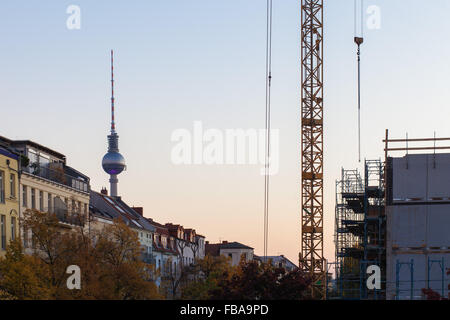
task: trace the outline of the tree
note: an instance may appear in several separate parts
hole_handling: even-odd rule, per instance
[[[255,261],[246,262],[244,256],[237,267],[232,267],[229,259],[223,256],[213,257],[208,255],[203,259],[198,261],[197,265],[198,267],[199,280],[184,288],[182,297],[185,299],[214,300],[300,300],[309,298],[309,291],[308,289],[311,284],[311,280],[298,269],[287,273],[284,268],[276,268],[272,266],[271,261],[268,263],[259,263]]]
[[[191,248],[187,240],[177,238],[175,241],[175,245],[178,252],[180,258],[179,261],[178,266],[175,270],[171,271],[169,267],[172,265],[172,261],[170,258],[165,265],[161,267],[161,273],[162,277],[161,290],[165,292],[166,298],[175,299],[180,296],[181,287],[186,286],[191,277],[194,273],[195,267],[191,265],[185,265],[185,252],[186,248]]]
[[[0,299],[13,299],[24,300],[47,299],[51,297],[52,293],[52,289],[46,280],[49,276],[48,271],[43,264],[32,256],[24,255],[20,240],[16,239],[10,243],[6,251],[6,255],[4,259],[0,259]]]
[[[151,278],[151,267],[140,260],[141,250],[140,244],[136,233],[120,220],[116,220],[101,231],[88,233],[82,224],[71,225],[60,223],[55,214],[45,213],[34,210],[28,210],[24,215],[22,223],[26,231],[30,229],[34,245],[34,249],[31,255],[26,255],[19,241],[13,242],[8,246],[8,250],[4,259],[0,259],[0,291],[4,298],[13,299],[112,299],[116,300],[137,299],[161,299],[156,287]],[[66,283],[68,276],[66,268],[71,265],[77,265],[81,271],[81,290],[69,290]]]
[[[140,260],[142,250],[136,233],[127,226],[120,220],[116,220],[113,225],[106,227],[100,235],[95,249],[99,260],[103,262],[104,266],[101,270],[100,274],[101,282],[106,285],[113,299],[122,299],[126,300],[133,299],[159,299],[162,297],[157,294],[157,289],[151,278],[151,268]]]
[[[185,286],[187,286],[193,276],[194,276],[196,267],[195,265],[185,265],[180,263],[178,268],[171,271],[168,266],[172,264],[172,260],[168,260],[165,265],[162,273],[162,277],[161,290],[166,292],[165,293],[166,298],[171,299],[176,299],[180,297],[180,292],[183,292]]]
[[[196,281],[189,284],[182,290],[182,299],[201,300],[207,300],[212,298],[212,292],[219,289],[219,284],[231,278],[236,271],[237,268],[231,266],[231,259],[222,255],[217,257],[209,255],[207,255],[202,259],[197,259],[196,262],[195,268],[193,272],[196,276]]]
[[[217,284],[217,289],[211,291],[211,299],[250,300],[301,300],[310,298],[308,289],[311,284],[311,280],[298,269],[287,273],[284,268],[276,268],[272,266],[271,261],[267,263],[259,263],[255,261],[246,262],[244,258],[242,258],[236,272],[229,278],[225,278]]]

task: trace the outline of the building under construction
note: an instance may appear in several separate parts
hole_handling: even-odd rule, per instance
[[[450,267],[450,233],[448,228],[450,221],[450,154],[436,153],[436,150],[450,149],[450,147],[436,147],[436,142],[450,139],[405,139],[389,140],[386,133],[385,148],[385,160],[365,161],[363,175],[357,170],[342,170],[342,176],[336,183],[335,238],[336,251],[334,287],[327,293],[328,299],[396,299],[400,300],[411,299],[415,300],[428,298],[431,291],[436,296],[449,297],[449,282],[447,271]],[[368,275],[367,268],[373,265],[380,267],[381,286],[371,290],[367,285]],[[410,143],[434,142],[434,147],[409,147]],[[389,152],[407,152],[401,157],[390,157]],[[395,143],[406,143],[406,147],[389,147]],[[433,150],[431,154],[423,154],[428,150]],[[419,153],[410,155],[410,150]]]
[[[381,299],[385,296],[383,288],[370,292],[364,288],[367,280],[367,275],[365,271],[369,265],[377,265],[381,267],[382,281],[385,276],[385,255],[386,232],[385,205],[384,163],[380,160],[372,161],[365,160],[365,167],[363,177],[358,170],[342,170],[341,179],[336,182],[335,240],[336,246],[336,280],[335,295],[340,298],[351,299]]]

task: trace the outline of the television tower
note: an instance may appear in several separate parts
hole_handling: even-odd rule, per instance
[[[108,134],[108,151],[103,158],[102,162],[102,166],[105,172],[110,175],[110,195],[114,197],[118,197],[118,180],[117,176],[126,168],[125,161],[124,157],[119,153],[118,143],[119,137],[116,132],[115,128],[114,109],[114,80],[113,57],[113,50],[111,50],[111,131],[109,136]]]

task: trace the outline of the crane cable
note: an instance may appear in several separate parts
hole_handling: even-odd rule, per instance
[[[267,263],[268,249],[268,236],[269,204],[269,191],[270,163],[269,165],[270,157],[270,145],[271,117],[271,84],[272,76],[271,72],[272,62],[272,0],[267,0],[267,23],[266,46],[266,85],[265,108],[265,135],[266,133],[265,142],[265,179],[264,202],[264,259]]]
[[[363,12],[364,4],[364,0],[354,0],[354,40],[357,45],[357,52],[358,74],[358,158],[361,163],[361,66],[360,68],[361,62],[361,55],[360,46],[363,42],[364,36],[363,30],[364,30],[363,22],[364,22]],[[361,12],[359,29],[359,33],[358,35],[357,8],[357,1],[360,1]]]

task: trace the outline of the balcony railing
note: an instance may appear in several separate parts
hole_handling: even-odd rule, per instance
[[[87,182],[82,179],[66,174],[63,168],[56,168],[54,169],[34,163],[22,168],[22,171],[45,179],[67,186],[83,192],[89,192],[89,187]]]
[[[152,254],[146,253],[142,253],[141,258],[141,259],[144,263],[151,264],[156,264],[156,260],[154,259]]]
[[[84,226],[86,222],[86,217],[79,213],[73,213],[71,212],[67,209],[59,208],[55,208],[54,212],[57,218],[60,222],[65,223],[72,225],[80,226],[84,227]]]

